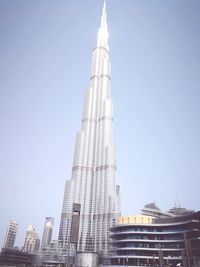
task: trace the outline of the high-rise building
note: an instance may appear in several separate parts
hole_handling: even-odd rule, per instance
[[[40,240],[36,231],[34,227],[30,224],[28,227],[25,239],[23,250],[26,252],[33,253],[33,254],[39,251],[40,241]]]
[[[14,246],[15,241],[18,228],[18,225],[16,221],[14,220],[10,220],[10,221],[6,234],[3,245],[3,247],[8,248],[13,248]]]
[[[54,218],[50,217],[46,217],[45,220],[44,228],[43,233],[42,241],[41,245],[41,249],[48,247],[50,243],[52,238],[53,228],[54,222]]]
[[[113,140],[113,106],[111,98],[110,86],[111,74],[110,69],[107,20],[105,0],[104,2],[100,27],[98,32],[97,45],[93,50],[92,61],[92,67],[90,81],[90,85],[86,92],[85,97],[82,121],[82,129],[77,133],[71,179],[66,182],[59,234],[59,240],[62,245],[66,247],[68,246],[71,225],[72,207],[73,203],[81,204],[78,246],[79,251],[107,252],[109,245],[109,228],[115,224],[120,214],[120,196],[119,187],[116,183],[116,169],[115,148]]]

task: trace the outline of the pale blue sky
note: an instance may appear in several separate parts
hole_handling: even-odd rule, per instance
[[[91,51],[95,46],[98,26],[99,28],[102,0],[42,0],[0,0],[0,153],[0,240],[2,244],[9,220],[14,217],[20,225],[16,245],[22,245],[28,224],[32,223],[41,236],[45,216],[55,216],[55,229],[54,238],[57,238],[63,197],[65,180],[70,178],[76,132],[80,130],[84,93],[89,84],[91,60]],[[172,207],[177,201],[184,207],[199,210],[200,206],[200,87],[200,0],[108,0],[107,7],[110,37],[109,41],[112,67],[112,97],[114,104],[114,136],[117,149],[118,181],[121,186],[122,214],[137,213],[147,202],[154,201],[164,210]]]

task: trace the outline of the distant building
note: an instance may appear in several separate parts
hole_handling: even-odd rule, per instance
[[[176,216],[186,215],[194,213],[194,210],[189,210],[185,208],[179,207],[181,206],[177,207],[176,204],[174,207],[167,211],[163,211],[154,203],[156,202],[151,202],[144,206],[141,210],[143,215],[151,216],[157,218],[168,218]]]
[[[177,216],[186,215],[196,212],[193,210],[189,210],[185,208],[183,208],[180,206],[177,207],[176,205],[167,212],[173,216]]]
[[[16,221],[14,220],[10,220],[10,223],[7,230],[5,238],[3,245],[4,248],[13,248],[14,246],[15,241],[18,228],[18,225]]]
[[[37,233],[33,226],[30,224],[28,227],[26,235],[24,244],[23,251],[34,254],[35,253],[37,253],[39,251],[40,241]]]
[[[180,216],[166,217],[166,218],[143,215],[123,216],[119,218],[119,224],[111,228],[110,232],[111,232],[110,236],[112,240],[113,248],[112,255],[110,258],[112,266],[169,266],[176,267],[174,266],[195,267],[200,266],[200,212],[192,213]]]
[[[46,217],[44,227],[42,241],[41,245],[41,249],[48,247],[52,239],[53,228],[54,222],[54,218],[50,217]]]
[[[141,209],[143,215],[151,216],[153,217],[166,218],[174,216],[168,212],[165,212],[161,210],[160,209],[155,203],[156,202],[151,202],[153,203],[150,203],[144,206],[145,207]]]

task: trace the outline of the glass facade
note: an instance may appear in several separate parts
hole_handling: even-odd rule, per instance
[[[120,224],[111,228],[110,232],[110,236],[112,240],[112,255],[110,259],[113,266],[121,266],[119,265],[128,266],[175,266],[178,264],[183,264],[180,266],[199,266],[200,260],[200,211],[186,216],[177,216],[173,218],[161,219],[154,219],[151,224],[133,223]]]

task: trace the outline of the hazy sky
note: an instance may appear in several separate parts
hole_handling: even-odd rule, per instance
[[[64,191],[65,180],[70,179],[76,133],[80,130],[84,93],[89,85],[92,49],[96,46],[97,30],[99,26],[102,4],[102,0],[0,0],[0,212],[0,241],[2,245],[9,219],[14,218],[20,224],[16,245],[22,246],[28,224],[32,223],[41,237],[45,216],[55,216],[55,225],[54,238],[57,238]],[[170,208],[176,203],[190,209],[200,210],[200,78],[200,0],[108,0],[107,6],[112,74],[111,88],[114,105],[114,137],[117,150],[118,181],[121,186],[121,198],[122,214],[138,213],[141,207],[153,200],[164,210]]]

